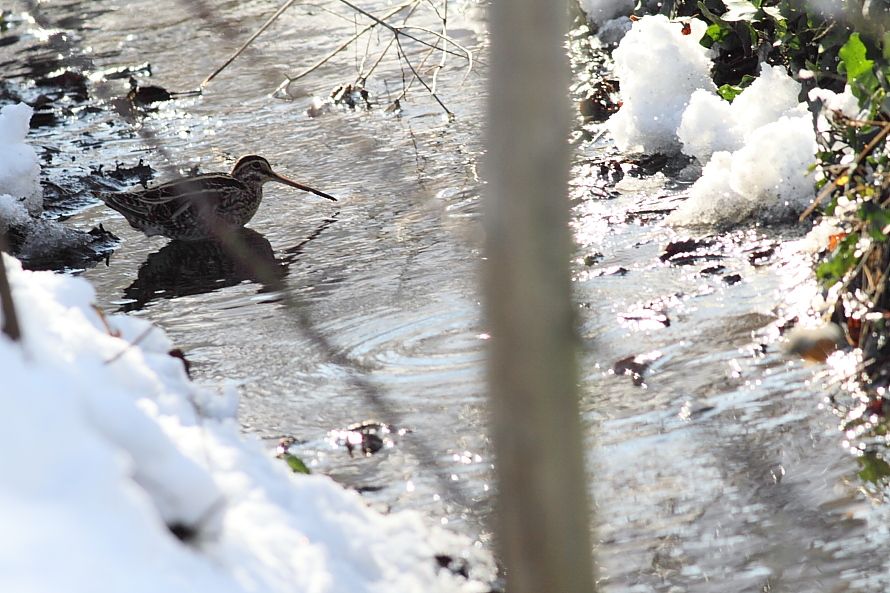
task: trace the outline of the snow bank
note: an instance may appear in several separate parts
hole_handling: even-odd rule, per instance
[[[768,221],[791,217],[804,209],[814,196],[814,179],[807,170],[815,161],[816,139],[812,118],[804,103],[799,102],[800,85],[788,76],[784,68],[762,64],[759,77],[730,104],[713,93],[697,90],[683,116],[677,132],[685,153],[706,164],[701,177],[690,190],[690,197],[667,219],[670,223],[680,225],[730,225],[751,218]]]
[[[696,157],[702,164],[707,163],[713,153],[722,150],[734,151],[742,148],[753,133],[763,126],[778,120],[782,117],[811,119],[806,105],[798,101],[801,90],[800,84],[787,75],[783,67],[775,67],[763,63],[758,78],[730,104],[713,92],[699,90],[694,93],[687,108],[683,113],[677,133],[685,154]]]
[[[728,226],[753,218],[766,221],[786,219],[802,211],[813,198],[813,176],[806,173],[813,162],[816,148],[814,132],[809,118],[782,117],[778,121],[762,126],[750,134],[744,146],[735,152],[721,151],[714,154],[703,170],[701,178],[690,189],[688,199],[667,219],[669,223],[683,226],[704,225]]]
[[[5,231],[10,223],[18,223],[26,218],[28,214],[36,217],[42,210],[42,192],[39,182],[40,169],[37,154],[31,146],[25,143],[33,110],[30,106],[21,103],[16,105],[7,105],[0,109],[0,232]]]
[[[16,259],[5,256],[24,335],[20,344],[0,334],[0,402],[6,421],[0,435],[0,526],[0,591],[37,593],[200,592],[407,592],[488,590],[477,580],[469,580],[437,567],[434,554],[469,555],[473,575],[491,576],[492,562],[458,536],[426,527],[416,513],[400,513],[384,516],[367,508],[357,494],[342,489],[326,477],[294,475],[257,442],[243,439],[234,417],[236,398],[193,385],[186,376],[182,361],[167,354],[172,346],[163,332],[141,319],[113,314],[104,321],[92,306],[94,292],[85,280],[42,272],[24,272]],[[170,528],[188,536],[181,542]]]
[[[732,225],[750,218],[769,221],[788,217],[803,210],[813,197],[813,178],[806,173],[815,160],[816,140],[812,119],[805,105],[798,100],[801,88],[782,68],[763,64],[758,78],[730,104],[716,94],[716,88],[710,77],[711,60],[699,42],[707,25],[700,20],[690,20],[689,34],[683,35],[683,24],[670,22],[664,15],[638,20],[615,51],[616,73],[621,82],[622,108],[606,123],[621,151],[653,153],[673,153],[680,151],[697,159],[704,165],[702,176],[690,190],[690,198],[667,219],[670,223],[680,225]]]
[[[694,92],[700,88],[713,92],[716,88],[710,77],[711,62],[699,42],[708,25],[697,19],[689,20],[690,33],[684,36],[682,23],[672,22],[662,15],[644,17],[633,24],[631,31],[626,34],[613,54],[616,74],[621,84],[622,108],[606,123],[619,149],[623,151],[654,153],[671,153],[680,150],[677,132],[682,116]]]

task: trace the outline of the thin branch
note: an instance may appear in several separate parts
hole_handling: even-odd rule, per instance
[[[472,51],[467,48],[450,37],[444,34],[425,27],[413,25],[407,25],[400,27],[400,30],[409,29],[418,30],[432,35],[453,45],[462,51],[467,56],[464,56],[471,65],[474,61]],[[446,52],[446,55],[450,54],[454,56],[454,52]],[[438,47],[434,45],[433,49],[437,49]]]
[[[396,36],[393,36],[389,41],[372,66],[366,73],[360,72],[359,76],[356,80],[356,84],[364,85],[369,77],[381,62],[392,46],[395,42]],[[403,27],[409,19],[420,5],[420,0],[414,0],[413,4],[403,20]]]
[[[403,89],[399,96],[395,100],[400,100],[405,97],[412,86],[415,80],[418,80],[419,76],[416,71],[412,68],[408,57],[403,53],[401,54],[411,70],[414,71],[414,74],[407,84],[403,84]],[[426,63],[435,50],[430,48],[425,54],[418,68],[422,71]]]
[[[153,325],[150,325],[131,342],[119,352],[103,363],[107,365],[112,363],[119,359],[127,352],[136,346],[150,334],[157,327]]]
[[[200,84],[199,88],[203,89],[204,87],[229,65],[261,34],[291,6],[297,0],[287,0],[259,29],[234,53],[218,68],[212,73]]]
[[[401,52],[405,57],[406,62],[416,78],[435,100],[446,113],[450,121],[454,119],[454,113],[450,111],[438,96],[423,79],[411,63],[404,51],[404,50],[399,39],[397,37],[396,42]]]
[[[366,26],[325,56],[298,74],[293,76],[286,76],[285,81],[282,82],[273,94],[284,91],[290,84],[304,77],[317,69],[329,61],[359,38],[365,33],[384,21],[378,20],[378,22],[372,23]],[[406,2],[390,10],[381,18],[389,18],[411,4],[413,2]]]
[[[874,150],[890,133],[890,122],[884,122],[881,130],[863,150],[857,157],[849,170],[851,174],[857,170],[865,160]],[[831,192],[836,186],[834,182],[829,181],[820,192],[817,197],[799,217],[799,221],[806,219],[821,203]]]
[[[436,48],[436,46],[422,39],[404,32],[399,28],[387,23],[370,13],[353,4],[347,0],[337,0],[360,13],[375,21],[382,26],[388,29],[397,36],[403,36],[416,42],[431,48]],[[449,50],[442,50],[448,52],[448,53],[465,59],[465,56]]]

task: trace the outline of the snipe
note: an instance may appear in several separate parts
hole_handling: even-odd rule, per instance
[[[239,159],[230,173],[215,173],[193,176],[169,182],[142,191],[103,193],[99,195],[105,204],[122,214],[132,226],[149,236],[162,235],[172,239],[197,240],[217,238],[227,230],[242,228],[255,214],[261,202],[263,184],[274,181],[335,201],[334,197],[275,173],[266,158],[250,154]]]

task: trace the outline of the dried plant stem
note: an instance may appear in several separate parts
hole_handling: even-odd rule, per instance
[[[468,63],[467,70],[465,73],[461,85],[463,83],[472,71],[474,63],[479,61],[474,59],[472,51],[452,39],[451,37],[424,27],[410,25],[412,26],[403,26],[402,29],[413,29],[425,32],[437,37],[442,40],[453,45],[464,53]],[[445,59],[449,52],[443,52],[443,58],[440,67],[444,67]]]

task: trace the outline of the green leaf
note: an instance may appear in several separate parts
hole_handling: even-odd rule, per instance
[[[867,50],[861,39],[858,32],[850,35],[847,42],[843,45],[839,51],[840,56],[849,81],[853,81],[859,79],[867,73],[872,72],[874,64],[873,60],[867,59]]]
[[[310,474],[311,472],[304,462],[298,457],[289,453],[285,453],[282,457],[294,473]]]
[[[873,453],[867,453],[857,459],[863,469],[858,474],[863,481],[875,483],[880,483],[890,476],[890,465],[885,461]]]
[[[874,73],[874,61],[867,58],[867,50],[858,33],[852,33],[845,44],[839,50],[840,63],[839,68],[839,73],[846,73],[847,80],[861,101],[868,96],[878,88],[879,82]],[[863,93],[857,93],[857,89],[866,91]]]
[[[859,240],[859,233],[851,233],[839,243],[831,257],[819,265],[816,270],[817,278],[828,285],[832,284],[842,279],[846,273],[857,263],[859,258],[855,254],[855,247]]]
[[[715,42],[723,41],[731,32],[731,29],[718,23],[714,23],[709,25],[705,33],[706,36]]]
[[[742,93],[743,89],[741,87],[728,84],[725,84],[717,88],[717,93],[725,100],[731,103],[738,95]]]

